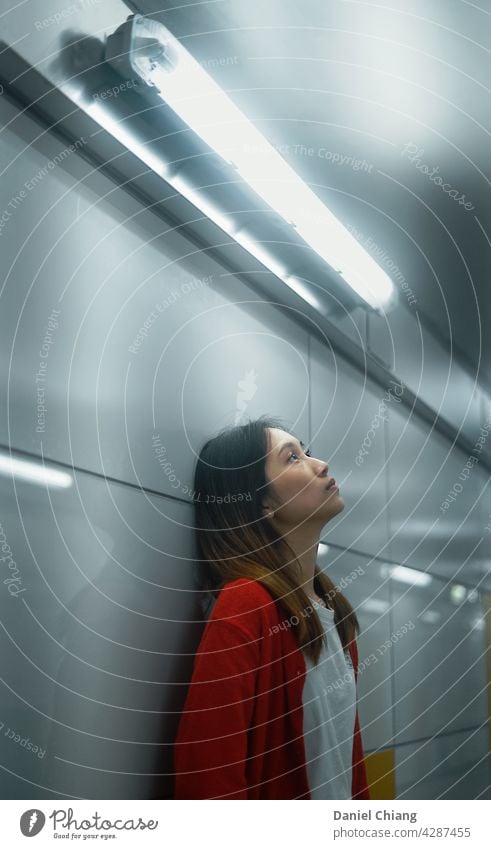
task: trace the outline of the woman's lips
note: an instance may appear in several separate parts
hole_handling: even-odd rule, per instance
[[[334,478],[331,478],[330,482],[326,488],[326,490],[334,489],[334,488],[338,489],[336,482]]]

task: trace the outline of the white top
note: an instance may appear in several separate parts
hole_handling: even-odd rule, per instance
[[[334,620],[334,610],[327,608],[311,599],[325,630],[329,649],[323,648],[318,664],[314,666],[309,658],[305,658],[307,670],[302,696],[304,720],[304,734],[306,761],[311,799],[351,799],[353,741],[356,707],[356,689],[354,673],[349,652],[344,653]]]

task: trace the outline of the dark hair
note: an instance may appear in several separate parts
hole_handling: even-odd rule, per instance
[[[274,489],[267,479],[265,467],[269,447],[268,428],[288,429],[279,418],[262,416],[243,424],[225,428],[203,445],[197,462],[194,481],[195,529],[198,558],[198,581],[203,592],[215,598],[225,584],[242,577],[248,577],[262,584],[291,620],[300,648],[316,665],[323,646],[328,644],[320,619],[303,587],[301,566],[293,550],[264,515],[262,502],[268,492],[274,494]],[[360,628],[354,609],[328,576],[316,565],[314,576],[314,587],[317,595],[330,603],[335,612],[334,621],[344,649]],[[310,615],[305,615],[305,607],[310,607]]]

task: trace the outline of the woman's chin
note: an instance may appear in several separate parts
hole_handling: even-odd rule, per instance
[[[325,523],[330,521],[335,518],[338,514],[344,510],[345,504],[344,500],[341,495],[335,494],[325,501],[320,507],[318,513]]]
[[[326,504],[326,507],[328,507],[330,515],[332,516],[336,515],[344,509],[345,503],[343,498],[338,492],[330,498]]]

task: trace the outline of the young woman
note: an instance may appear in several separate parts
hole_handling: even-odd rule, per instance
[[[358,656],[355,632],[360,630],[355,611],[328,576],[315,564],[321,528],[344,508],[344,502],[325,462],[312,456],[302,443],[282,426],[281,420],[264,417],[224,430],[203,446],[196,466],[194,501],[202,587],[215,601],[200,642],[174,748],[175,799],[369,799],[356,699]]]

